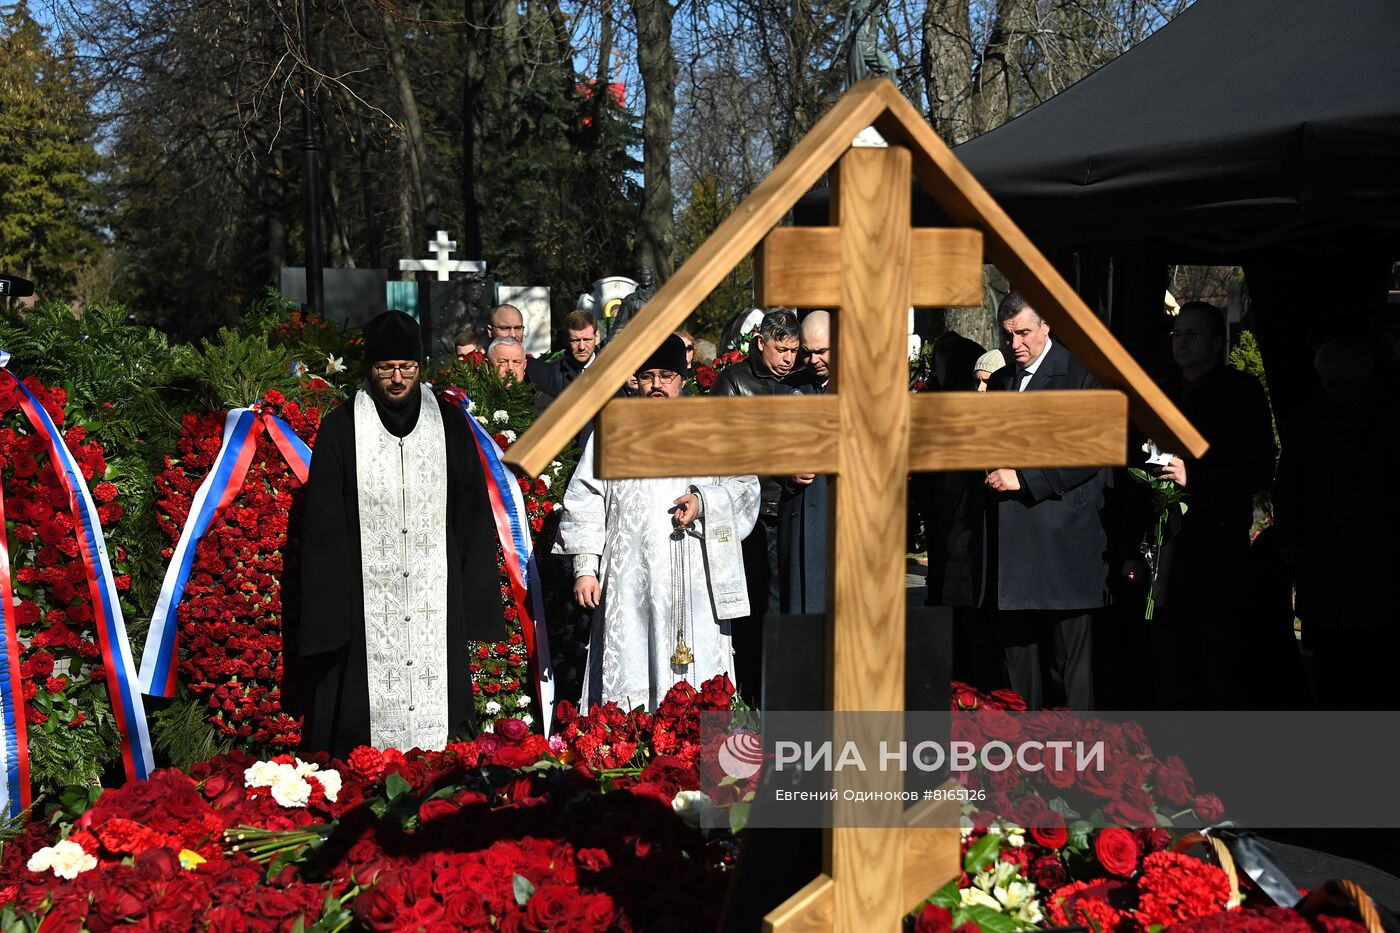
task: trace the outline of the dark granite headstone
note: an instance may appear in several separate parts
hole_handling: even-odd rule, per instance
[[[446,282],[430,281],[420,288],[420,322],[424,327],[430,366],[448,366],[455,358],[455,336],[470,325],[484,325],[490,310],[491,289],[483,274],[454,278]]]
[[[381,269],[323,269],[324,309],[326,318],[341,324],[357,328],[387,309],[386,298],[387,273]],[[300,303],[306,303],[305,267],[285,267],[281,269],[279,287],[283,294]]]

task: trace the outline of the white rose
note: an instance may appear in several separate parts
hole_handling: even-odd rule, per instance
[[[250,787],[261,787],[271,785],[284,766],[268,761],[260,761],[245,770],[244,774],[245,786]]]
[[[507,411],[503,410],[495,410],[492,415],[492,419],[495,423],[502,424],[509,422],[509,415]]]
[[[486,703],[484,709],[488,715],[495,715],[499,713],[502,708],[499,702],[493,700]]]
[[[271,783],[271,793],[275,801],[280,805],[286,808],[304,807],[309,801],[311,790],[310,784],[303,778],[289,769],[278,773],[277,778]]]
[[[692,826],[702,826],[716,812],[716,808],[712,800],[703,791],[693,790],[684,790],[677,793],[672,802],[673,810],[688,824]]]
[[[530,706],[531,700],[529,696],[523,695],[517,699],[516,704],[518,708],[526,708]]]
[[[27,864],[29,871],[38,873],[51,869],[55,876],[70,880],[76,878],[80,873],[97,867],[97,859],[84,851],[78,843],[66,839],[58,842],[53,846],[40,849],[33,854]]]

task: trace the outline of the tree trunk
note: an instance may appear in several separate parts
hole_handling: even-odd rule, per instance
[[[434,190],[429,156],[409,73],[404,59],[402,44],[398,31],[398,23],[386,12],[382,17],[386,45],[403,115],[409,145],[408,151],[414,191],[417,198],[423,230],[430,240],[441,225]]]
[[[674,9],[668,0],[629,0],[637,28],[638,64],[643,83],[645,102],[643,122],[643,188],[639,236],[636,248],[637,265],[652,268],[662,282],[672,274],[675,243],[672,183],[670,166],[677,71],[672,40],[672,21]]]
[[[263,176],[264,191],[262,196],[267,244],[267,257],[269,277],[274,282],[279,280],[281,269],[287,265],[287,232],[283,212],[286,199],[283,153],[280,147],[271,153],[272,170]]]
[[[463,84],[461,105],[462,133],[462,161],[461,192],[464,222],[463,248],[468,258],[481,258],[484,254],[481,220],[483,208],[477,180],[481,169],[486,61],[482,48],[491,34],[487,24],[488,12],[485,0],[464,0],[463,7],[466,29],[463,63]]]
[[[923,13],[920,68],[927,108],[927,117],[939,136],[951,147],[972,138],[973,133],[971,109],[972,47],[969,8],[966,0],[929,0]]]
[[[1014,49],[1013,32],[1018,0],[997,0],[993,22],[984,48],[976,66],[973,87],[974,100],[973,113],[976,135],[1001,125],[1014,114],[1011,74],[1014,64]]]

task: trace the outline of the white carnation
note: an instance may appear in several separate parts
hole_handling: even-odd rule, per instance
[[[523,695],[517,699],[516,703],[517,707],[524,708],[529,707],[531,700],[529,696]]]
[[[305,807],[309,800],[311,792],[310,783],[299,775],[292,768],[288,767],[278,773],[271,785],[271,793],[275,801],[280,805],[286,808]]]
[[[507,411],[503,410],[495,410],[492,415],[492,419],[495,423],[502,424],[509,422],[509,415]]]
[[[486,703],[484,707],[485,712],[489,715],[495,715],[501,712],[502,707],[499,702],[492,700]]]
[[[467,401],[467,411],[470,413],[474,413],[477,408],[475,401],[469,398]]]
[[[315,776],[321,784],[328,801],[335,802],[342,787],[342,778],[338,771],[329,769],[324,771],[318,771]]]
[[[295,759],[295,771],[298,775],[304,777],[316,773],[319,769],[319,765],[296,758]]]
[[[268,761],[260,761],[245,770],[244,774],[245,786],[250,787],[261,787],[271,785],[284,766]]]
[[[53,846],[41,848],[32,855],[27,864],[29,871],[38,873],[51,870],[55,876],[70,880],[75,878],[82,872],[95,868],[98,863],[95,857],[85,852],[78,843],[66,839],[58,842]]]
[[[521,721],[527,725],[532,725],[534,721],[532,716],[528,713],[525,713],[518,717]]]
[[[543,483],[546,489],[549,489],[552,485],[552,477],[546,473],[539,476],[539,481]]]
[[[517,433],[511,430],[506,430],[501,433],[506,439],[509,442],[513,443],[517,438]]]

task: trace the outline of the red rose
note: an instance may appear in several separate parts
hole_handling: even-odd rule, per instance
[[[578,889],[554,883],[547,883],[540,886],[530,898],[526,908],[530,922],[537,928],[543,930],[554,929],[572,914],[575,901],[580,897]]]
[[[32,674],[35,678],[46,678],[51,675],[54,669],[54,658],[46,652],[37,652],[30,658],[29,663]]]
[[[1028,868],[1028,878],[1044,891],[1052,891],[1063,886],[1069,882],[1068,872],[1058,856],[1054,855],[1043,855],[1032,860]]]
[[[460,809],[459,805],[451,800],[441,799],[423,801],[419,808],[418,813],[420,821],[424,823],[457,813]]]
[[[1057,850],[1061,848],[1068,842],[1068,836],[1063,817],[1060,813],[1047,808],[1044,812],[1037,817],[1037,825],[1033,826],[1030,831],[1032,836],[1038,844],[1048,849]]]
[[[508,745],[500,748],[491,758],[492,763],[506,768],[519,769],[535,763],[540,757],[537,753],[522,745]]]
[[[1194,809],[1198,818],[1206,822],[1216,822],[1224,816],[1225,810],[1222,802],[1215,794],[1198,794],[1195,799]]]
[[[1123,877],[1129,877],[1136,871],[1139,855],[1138,845],[1132,833],[1119,827],[1109,827],[1099,831],[1094,840],[1094,851],[1097,859],[1107,873]]]
[[[524,740],[530,733],[529,725],[518,719],[502,719],[496,721],[493,728],[494,733],[509,743],[517,744]]]

